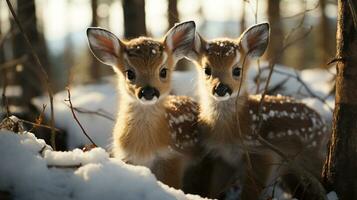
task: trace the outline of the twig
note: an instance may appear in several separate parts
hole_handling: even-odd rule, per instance
[[[354,26],[354,29],[357,30],[357,18],[356,9],[355,11],[356,5],[355,6],[354,1],[350,0],[348,0],[348,3],[352,17],[353,22]]]
[[[5,70],[12,67],[16,66],[17,64],[24,63],[26,60],[27,62],[28,56],[26,55],[24,55],[20,57],[9,61],[4,63],[0,65],[0,70]]]
[[[6,95],[7,83],[8,85],[7,80],[7,75],[6,71],[8,70],[3,70],[2,74],[3,80],[2,97],[2,107],[4,108],[6,115],[6,117],[9,117],[10,116],[10,112],[8,102],[8,100]]]
[[[102,110],[100,109],[96,111],[88,110],[84,108],[74,107],[73,106],[73,110],[74,110],[79,113],[89,114],[96,115],[102,117],[111,121],[115,121],[115,119],[111,116],[110,116]],[[70,107],[69,105],[66,106]]]
[[[27,45],[30,50],[33,57],[36,63],[39,67],[42,74],[44,78],[44,82],[46,86],[50,102],[51,117],[50,124],[52,128],[51,131],[51,144],[54,149],[56,148],[55,141],[55,136],[54,121],[55,123],[54,114],[53,97],[53,93],[50,84],[49,78],[45,70],[45,69],[41,63],[39,58],[30,41],[21,24],[16,14],[10,1],[11,0],[6,0],[7,4],[12,15],[22,35],[25,40]]]
[[[333,64],[337,62],[343,62],[345,59],[341,57],[336,57],[334,58],[327,63],[327,65],[329,65]]]
[[[295,72],[295,75],[293,75],[277,69],[274,69],[274,73],[281,74],[291,78],[293,78],[301,84],[301,87],[303,87],[311,97],[315,98],[321,102],[328,107],[331,112],[333,112],[333,108],[327,103],[326,98],[323,98],[313,92],[301,78],[297,71],[293,71]],[[281,82],[283,83],[287,82],[285,80]]]
[[[47,165],[48,168],[53,168],[68,169],[74,169],[78,168],[82,166],[82,164],[78,164],[76,165]]]
[[[308,180],[308,184],[312,183],[319,193],[322,199],[326,199],[326,197],[324,189],[320,182],[312,175],[301,167],[293,163],[291,159],[283,152],[272,144],[267,141],[259,134],[263,123],[262,110],[265,97],[267,93],[269,84],[273,73],[276,61],[285,50],[292,45],[298,41],[306,37],[308,33],[310,33],[311,29],[301,36],[292,41],[288,42],[291,36],[299,27],[301,27],[305,18],[305,14],[304,14],[300,23],[289,32],[285,38],[284,42],[285,44],[275,57],[269,63],[269,69],[270,69],[263,93],[259,102],[257,116],[258,114],[258,125],[255,129],[254,127],[252,136],[257,140],[264,146],[270,149],[282,158],[286,162],[287,162],[291,169],[301,176],[303,180]]]
[[[40,124],[29,121],[23,119],[19,119],[20,122],[27,124],[32,125],[36,127],[40,127],[49,129],[54,129],[55,131],[60,133],[61,131],[61,130],[54,127],[55,128],[53,128],[50,126],[44,124]]]
[[[71,99],[71,95],[69,87],[67,87],[68,97],[68,99],[64,101],[68,101],[69,103],[69,104],[73,117],[81,129],[84,135],[89,139],[91,143],[97,147],[97,145],[95,143],[86,132],[82,125],[78,119],[74,111]]]

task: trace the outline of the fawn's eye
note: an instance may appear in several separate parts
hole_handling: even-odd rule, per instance
[[[162,68],[160,71],[159,76],[160,74],[160,78],[166,78],[167,77],[167,73],[168,69],[166,68]]]
[[[237,77],[241,75],[241,68],[237,67],[235,68],[234,68],[232,72],[233,76],[237,76]]]
[[[212,74],[211,68],[208,66],[207,65],[204,69],[204,73],[208,76],[211,76]]]
[[[134,80],[136,76],[134,71],[129,69],[129,70],[126,71],[126,76],[128,80],[133,81]]]

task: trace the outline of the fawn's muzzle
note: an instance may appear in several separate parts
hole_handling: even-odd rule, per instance
[[[231,95],[232,94],[232,90],[229,88],[230,87],[222,83],[219,83],[214,89],[214,94],[218,96],[223,97],[227,95],[227,94]]]
[[[139,91],[138,98],[140,99],[144,98],[145,100],[149,101],[154,99],[154,97],[159,98],[160,94],[158,90],[152,87],[148,86],[147,86],[143,88]]]

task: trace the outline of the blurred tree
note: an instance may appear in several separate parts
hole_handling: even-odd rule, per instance
[[[168,0],[168,7],[167,11],[168,21],[168,30],[174,26],[175,24],[179,22],[179,14],[177,4],[178,3],[177,0]],[[186,59],[182,59],[177,62],[176,67],[175,69],[181,71],[187,70],[191,62]]]
[[[100,67],[101,63],[93,56],[92,56],[90,52],[90,76],[92,80],[98,80],[100,76]],[[99,25],[98,22],[98,17],[97,13],[98,5],[98,0],[91,0],[92,16],[92,21],[91,25],[92,27],[96,27]]]
[[[177,5],[177,0],[168,0],[168,19],[169,29],[175,25],[175,23],[178,23],[179,21],[179,15]]]
[[[327,1],[325,0],[319,0],[319,5],[321,16],[320,15],[320,20],[318,28],[318,34],[316,34],[317,38],[318,46],[317,44],[317,48],[318,63],[319,61],[321,67],[324,67],[328,61],[329,57],[330,41],[331,36],[330,35],[328,21],[325,11]]]
[[[24,29],[24,31],[27,35],[36,52],[39,56],[44,67],[49,75],[50,67],[49,62],[47,56],[47,50],[44,38],[38,30],[38,26],[37,22],[35,0],[16,0],[17,9],[16,10],[18,18]],[[31,108],[31,101],[34,96],[41,95],[43,91],[43,87],[42,83],[39,79],[40,75],[39,70],[31,56],[29,56],[30,59],[20,65],[18,65],[15,78],[18,85],[21,87],[22,91],[21,101],[19,101],[21,108],[26,110],[23,112],[30,111],[28,108]],[[19,31],[14,37],[13,44],[13,57],[18,58],[24,55],[29,55],[31,54],[30,50],[27,46],[23,37]],[[12,29],[17,29],[13,23],[12,25]]]
[[[281,38],[284,38],[283,31],[280,14],[280,0],[268,0],[268,7],[267,9],[268,17],[271,27],[271,35],[274,37],[270,37],[270,40],[269,45],[267,51],[267,56],[268,58],[272,58],[278,54],[278,53],[281,49],[283,45],[283,39]],[[276,60],[279,63],[284,59],[280,58]]]
[[[246,28],[245,16],[246,6],[246,0],[242,0],[242,12],[240,22],[240,32],[243,32]]]
[[[145,13],[145,0],[122,0],[123,9],[124,15],[124,36],[129,39],[132,38],[144,35],[146,35],[147,31],[146,32]]]
[[[357,172],[356,168],[357,164],[357,125],[356,121],[357,111],[357,25],[356,17],[357,7],[356,1],[348,0],[338,0],[338,18],[337,22],[336,51],[337,67],[335,107],[333,120],[332,131],[328,152],[323,172],[322,177],[327,189],[336,191],[338,198],[342,200],[357,199]]]

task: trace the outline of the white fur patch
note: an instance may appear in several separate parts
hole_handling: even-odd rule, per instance
[[[153,105],[158,102],[158,98],[155,96],[154,95],[153,99],[149,100],[145,99],[144,97],[140,98],[140,103],[142,103],[144,105]]]
[[[228,94],[230,93],[226,93],[225,96],[221,97],[223,96],[219,96],[215,94],[212,96],[218,101],[225,101],[229,99],[230,99],[231,95]]]

